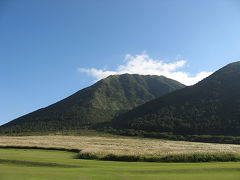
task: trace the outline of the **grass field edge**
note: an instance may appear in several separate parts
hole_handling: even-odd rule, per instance
[[[61,151],[65,151],[70,152],[79,153],[82,151],[79,149],[68,148],[54,147],[49,147],[33,146],[22,146],[6,145],[7,146],[0,145],[0,149],[31,149],[42,150],[46,150]]]
[[[63,151],[76,153],[74,157],[76,159],[100,160],[103,161],[113,161],[134,162],[183,162],[181,163],[188,162],[240,162],[240,154],[232,153],[199,153],[179,154],[157,155],[146,156],[142,155],[126,155],[108,154],[104,155],[100,154],[96,154],[87,152],[83,152],[79,149],[64,148],[58,147],[52,147],[30,146],[16,146],[10,145],[2,146],[1,144],[0,149],[31,149],[42,150]]]

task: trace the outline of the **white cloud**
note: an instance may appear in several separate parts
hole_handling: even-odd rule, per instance
[[[93,77],[97,79],[95,80],[99,80],[106,77],[111,75],[118,74],[116,71],[109,71],[98,69],[92,68],[88,69],[84,68],[79,68],[78,71],[80,72],[84,72],[91,76],[93,76]]]
[[[200,72],[195,75],[192,75],[186,72],[180,71],[177,69],[184,67],[187,63],[187,61],[183,60],[179,60],[175,62],[170,63],[166,63],[162,60],[153,59],[148,56],[150,55],[145,54],[135,55],[127,54],[125,57],[124,63],[116,68],[116,70],[108,70],[92,68],[89,69],[85,68],[79,68],[78,71],[81,72],[87,73],[88,75],[92,76],[97,80],[99,80],[106,77],[110,75],[129,73],[130,74],[154,75],[162,75],[167,77],[178,81],[186,85],[192,85],[198,82],[213,73],[204,71]]]

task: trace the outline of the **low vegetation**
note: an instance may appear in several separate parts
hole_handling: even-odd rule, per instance
[[[226,153],[198,153],[182,154],[158,155],[130,155],[108,154],[100,154],[85,152],[81,152],[81,150],[77,149],[58,148],[52,147],[48,147],[28,146],[0,146],[0,149],[19,149],[38,150],[59,151],[63,151],[77,153],[73,158],[80,159],[100,160],[107,161],[116,161],[137,162],[212,162],[214,161],[219,162],[240,161],[240,154]],[[0,159],[1,162],[15,162],[12,160],[2,160]]]
[[[129,136],[134,136],[150,138],[165,139],[169,140],[182,141],[201,142],[213,143],[232,144],[240,144],[240,136],[229,136],[209,135],[177,135],[170,132],[149,132],[140,130],[130,129],[115,129],[109,126],[104,126],[106,127],[98,127],[98,130],[105,133],[109,133],[118,135]]]
[[[151,156],[158,156],[174,154],[182,154],[205,153],[227,153],[240,154],[240,145],[228,144],[204,143],[191,142],[181,141],[174,141],[157,139],[143,138],[132,137],[114,136],[109,136],[105,134],[100,134],[96,135],[93,131],[94,135],[80,136],[64,136],[60,135],[44,136],[0,136],[0,146],[27,146],[51,148],[57,148],[74,149],[81,150],[82,153],[88,153],[102,155],[114,154],[115,155],[133,155],[140,156],[138,155]]]
[[[109,161],[116,161],[137,162],[215,162],[213,161],[219,162],[240,161],[240,155],[238,154],[224,153],[204,153],[184,154],[175,154],[160,156],[154,156],[134,155],[120,155],[112,154],[102,155],[98,155],[90,153],[82,153],[80,152],[76,157],[76,158],[81,159],[91,159]]]

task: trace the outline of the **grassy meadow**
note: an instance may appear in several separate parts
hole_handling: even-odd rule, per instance
[[[201,143],[142,138],[114,136],[110,136],[102,134],[92,134],[90,135],[70,136],[56,135],[34,136],[0,136],[0,180],[94,180],[113,180],[117,179],[136,180],[160,179],[169,180],[186,180],[190,179],[203,180],[210,180],[215,178],[219,180],[236,180],[240,179],[240,145],[226,144]],[[145,157],[171,157],[175,160],[180,157],[180,161],[184,154],[191,158],[194,157],[190,154],[195,154],[201,158],[200,154],[218,155],[222,158],[228,158],[228,153],[236,155],[237,159],[233,160],[239,162],[205,162],[185,163],[179,162],[177,163],[167,162],[124,162],[125,156],[134,157],[138,156]],[[87,160],[78,155],[80,154],[87,155],[99,157],[108,157],[102,160],[98,160]],[[73,152],[65,151],[73,148]],[[34,148],[39,147],[43,149],[34,149]],[[25,146],[33,149],[24,148]],[[116,161],[110,161],[115,158]],[[9,148],[11,146],[16,148]]]
[[[101,180],[106,179],[112,180],[117,179],[136,180],[147,179],[182,180],[194,179],[197,180],[209,180],[213,179],[224,180],[226,179],[231,180],[236,180],[240,178],[240,162],[222,162],[200,163],[165,163],[131,162],[120,162],[104,161],[88,160],[74,159],[75,153],[62,151],[39,150],[29,149],[0,149],[0,179],[3,180],[78,180]]]
[[[175,141],[157,139],[143,138],[126,137],[118,136],[110,136],[102,134],[97,135],[92,135],[82,136],[84,135],[76,136],[51,135],[41,136],[0,136],[0,146],[29,146],[46,147],[50,147],[72,149],[78,149],[84,153],[88,153],[100,155],[114,154],[119,155],[152,155],[156,156],[160,155],[179,154],[202,153],[229,153],[240,154],[240,145],[228,144],[202,143],[197,142]]]

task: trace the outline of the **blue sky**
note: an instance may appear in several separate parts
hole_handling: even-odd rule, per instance
[[[238,0],[145,0],[9,0],[0,0],[0,112],[0,124],[7,122],[22,115],[51,104],[91,84],[95,81],[109,74],[115,74],[123,72],[137,73],[146,72],[168,75],[172,78],[183,76],[190,85],[202,71],[204,76],[231,62],[240,60],[240,4]]]

